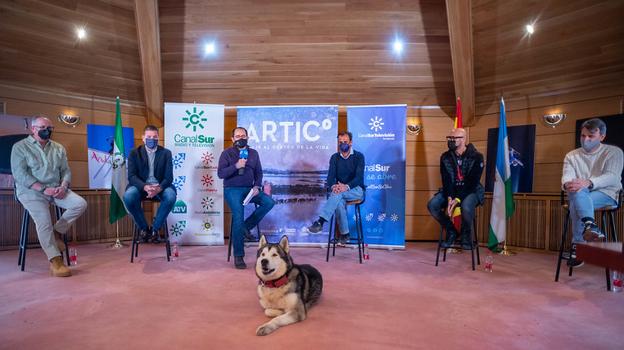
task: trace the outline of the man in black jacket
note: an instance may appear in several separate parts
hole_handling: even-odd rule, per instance
[[[456,206],[460,206],[462,215],[461,228],[461,243],[462,249],[471,249],[471,228],[473,224],[476,206],[483,202],[484,190],[480,182],[484,164],[483,157],[472,144],[466,144],[466,133],[463,128],[452,129],[447,138],[447,143],[449,150],[442,154],[440,160],[440,169],[443,187],[428,203],[428,209],[432,216],[445,228],[447,233],[446,240],[442,243],[442,247],[447,248],[451,246],[456,239],[458,234],[449,217],[451,216]]]
[[[132,150],[128,158],[128,185],[124,197],[124,203],[141,231],[141,238],[145,241],[150,239],[157,244],[160,240],[158,232],[164,223],[176,200],[176,190],[172,184],[173,178],[173,168],[171,151],[158,145],[158,129],[152,125],[147,125],[144,130],[143,140],[144,144]],[[160,205],[154,218],[152,227],[149,227],[144,215],[141,205],[141,200],[146,198],[154,198],[159,201]]]

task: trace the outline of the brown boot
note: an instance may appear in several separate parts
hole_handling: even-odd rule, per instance
[[[71,276],[71,270],[67,267],[64,265],[63,260],[61,256],[56,256],[50,260],[51,265],[50,266],[50,274],[56,277],[67,277]]]
[[[61,234],[57,232],[54,232],[57,247],[62,254],[66,249],[66,246],[64,242],[63,238]]]

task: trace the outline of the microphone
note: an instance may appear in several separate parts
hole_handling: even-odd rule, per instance
[[[239,150],[239,158],[242,159],[248,159],[248,149],[246,148]],[[244,167],[237,170],[239,175],[243,175],[244,173]]]

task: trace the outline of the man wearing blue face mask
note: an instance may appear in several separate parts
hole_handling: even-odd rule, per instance
[[[350,236],[346,210],[346,201],[361,200],[363,197],[365,188],[364,183],[364,170],[365,160],[364,155],[360,152],[353,150],[352,145],[352,132],[344,131],[338,134],[338,152],[331,156],[329,164],[329,169],[326,184],[331,193],[327,201],[321,210],[318,220],[314,221],[307,229],[313,233],[317,233],[321,231],[324,223],[330,220],[331,216],[335,213],[337,218],[340,235],[339,239],[342,244],[348,242]]]
[[[143,140],[144,144],[132,150],[128,158],[128,185],[124,195],[124,203],[141,231],[140,236],[143,241],[152,240],[155,244],[160,242],[159,231],[176,201],[176,190],[172,184],[173,178],[173,167],[171,151],[158,145],[159,136],[157,127],[148,124],[144,130]],[[159,201],[160,205],[154,218],[152,226],[148,226],[141,205],[141,200],[147,198],[153,198]]]
[[[576,267],[582,266],[583,262],[575,258],[574,250],[575,244],[587,241],[600,241],[605,239],[604,233],[599,229],[594,220],[594,210],[608,206],[616,205],[617,194],[622,188],[621,180],[624,158],[622,150],[618,146],[607,145],[602,143],[606,135],[606,125],[601,119],[595,118],[585,121],[582,126],[580,139],[582,147],[569,152],[564,160],[562,179],[562,188],[568,194],[570,215],[572,225],[573,239],[572,257],[568,261],[568,265]]]

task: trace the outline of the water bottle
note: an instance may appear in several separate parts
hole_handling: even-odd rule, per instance
[[[173,245],[172,254],[172,259],[176,261],[179,256],[179,250],[177,241],[174,241]]]
[[[363,251],[363,259],[365,260],[369,260],[370,258],[368,246],[368,244],[364,244]]]
[[[77,248],[73,247],[70,247],[69,249],[69,253],[70,263],[72,266],[77,266]]]
[[[617,292],[622,292],[624,284],[622,272],[616,271],[615,270],[611,272],[612,278],[612,292],[619,293]]]
[[[488,255],[485,260],[484,269],[488,272],[492,272],[493,270],[493,265],[494,259],[492,255]]]

